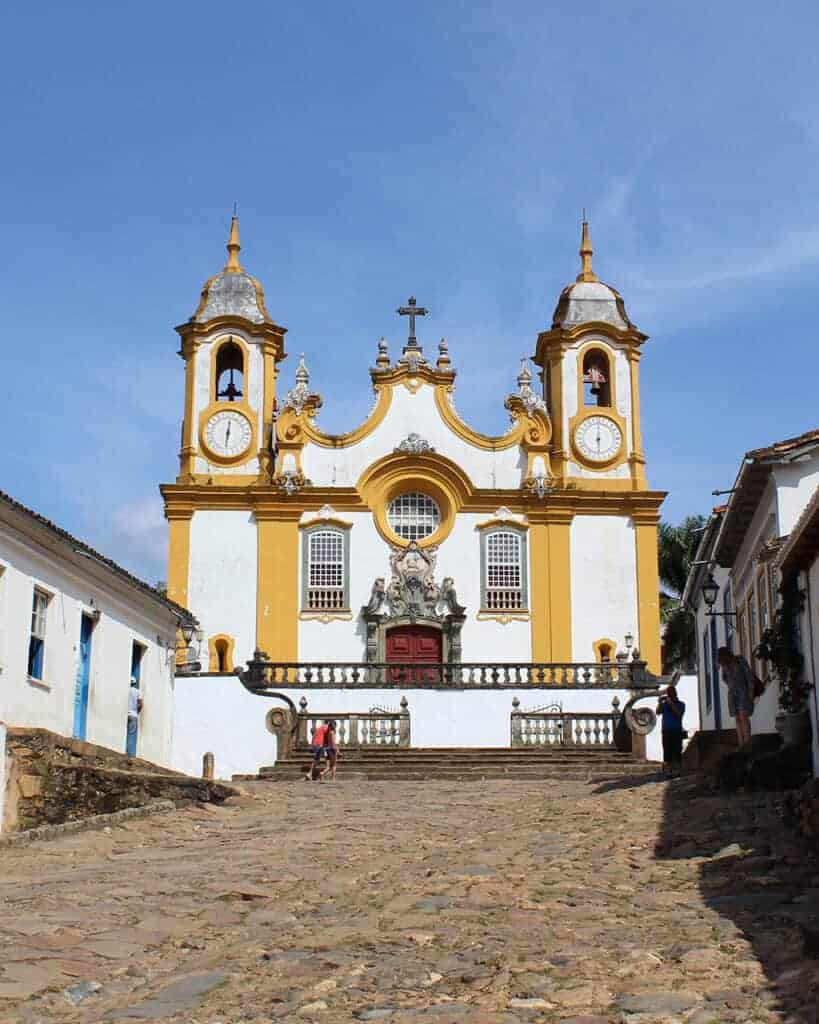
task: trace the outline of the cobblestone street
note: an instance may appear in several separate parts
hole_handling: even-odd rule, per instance
[[[686,781],[601,783],[366,783],[349,779],[330,784],[252,784],[231,805],[192,808],[24,847],[2,848],[0,1018],[5,1023],[176,1019],[201,1024],[283,1021],[506,1024],[537,1021],[634,1022],[816,1021],[819,871],[794,833],[782,828],[772,796],[709,796]]]

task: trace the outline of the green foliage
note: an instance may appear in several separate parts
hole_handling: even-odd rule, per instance
[[[658,531],[661,621],[663,626],[663,671],[667,673],[679,669],[685,671],[693,670],[696,658],[696,641],[695,616],[689,611],[681,607],[680,601],[685,585],[706,520],[701,516],[687,517],[678,527],[666,522],[660,522]]]
[[[788,713],[799,713],[806,710],[809,692],[813,689],[813,685],[803,677],[804,661],[799,642],[799,618],[805,602],[805,594],[798,589],[797,578],[793,575],[784,580],[780,588],[781,602],[775,613],[771,626],[763,632],[760,642],[754,652],[756,658],[768,662],[779,686],[779,706],[782,711]]]

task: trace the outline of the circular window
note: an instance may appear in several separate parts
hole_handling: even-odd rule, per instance
[[[410,541],[426,538],[436,531],[440,524],[440,513],[438,505],[428,496],[420,492],[410,492],[398,496],[389,504],[387,516],[389,526],[402,539]]]

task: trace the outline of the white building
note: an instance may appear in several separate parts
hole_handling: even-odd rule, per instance
[[[753,656],[764,630],[771,624],[779,599],[781,551],[812,498],[819,482],[819,429],[746,453],[726,505],[714,511],[704,532],[695,560],[683,597],[683,603],[695,611],[697,620],[700,713],[702,730],[734,729],[736,723],[728,713],[726,694],[717,666],[717,649],[724,645],[744,656],[762,679],[767,681],[769,666]],[[778,686],[771,684],[757,702],[751,724],[753,734],[774,732],[778,705]],[[700,589],[710,571],[720,588],[714,616],[709,616]]]
[[[178,623],[192,621],[190,614],[157,591],[41,516],[0,492],[0,722],[13,726],[44,728],[65,736],[72,736],[118,751],[126,751],[130,681],[137,681],[142,704],[136,732],[131,728],[131,753],[167,767],[171,764],[174,663]]]
[[[819,669],[819,485],[779,552],[778,563],[780,573],[784,579],[791,574],[797,574],[797,584],[804,597],[799,631],[805,663],[804,670],[806,678],[814,683],[814,689],[809,701],[812,729],[813,757],[814,774],[819,776],[819,693],[817,669]]]
[[[664,493],[651,490],[646,479],[640,416],[639,365],[647,337],[630,321],[622,297],[594,274],[587,225],[583,226],[580,273],[560,294],[551,317],[533,338],[534,373],[516,351],[497,352],[497,380],[518,380],[511,394],[502,385],[485,399],[509,410],[507,433],[489,437],[464,422],[455,406],[456,372],[443,338],[432,355],[416,337],[415,319],[428,315],[413,297],[399,312],[409,317],[408,336],[392,358],[383,338],[369,372],[374,402],[350,431],[331,436],[317,422],[324,400],[316,390],[305,360],[301,358],[289,393],[277,391],[287,332],[268,312],[261,284],[239,263],[238,223],[233,219],[225,268],[206,282],[195,313],[178,328],[185,369],[179,476],[162,488],[169,528],[168,596],[194,611],[207,637],[209,671],[224,677],[260,650],[281,667],[281,687],[296,699],[318,677],[311,664],[343,661],[351,678],[360,665],[391,665],[388,678],[415,681],[413,737],[418,744],[507,744],[511,693],[425,685],[427,678],[469,680],[462,666],[494,663],[598,665],[613,661],[630,634],[652,672],[660,672],[657,526]],[[188,681],[191,700],[177,700],[177,766],[191,769],[206,749],[217,753],[217,770],[244,770],[255,770],[249,744],[226,737],[246,698],[234,678]],[[310,698],[333,710],[399,699],[394,687],[381,692],[325,691]],[[552,698],[608,710],[612,694],[579,692]]]

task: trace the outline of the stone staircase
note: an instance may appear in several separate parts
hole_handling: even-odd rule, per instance
[[[601,781],[657,773],[661,766],[639,760],[632,755],[608,747],[558,746],[547,747],[483,748],[411,748],[383,747],[344,750],[338,767],[337,778],[350,777],[371,780],[427,781],[442,778],[464,780],[513,777],[527,780],[550,779]],[[292,781],[301,778],[301,769],[310,759],[309,750],[297,751],[273,765],[260,768],[257,776],[234,776],[234,781],[264,780],[274,782]]]

